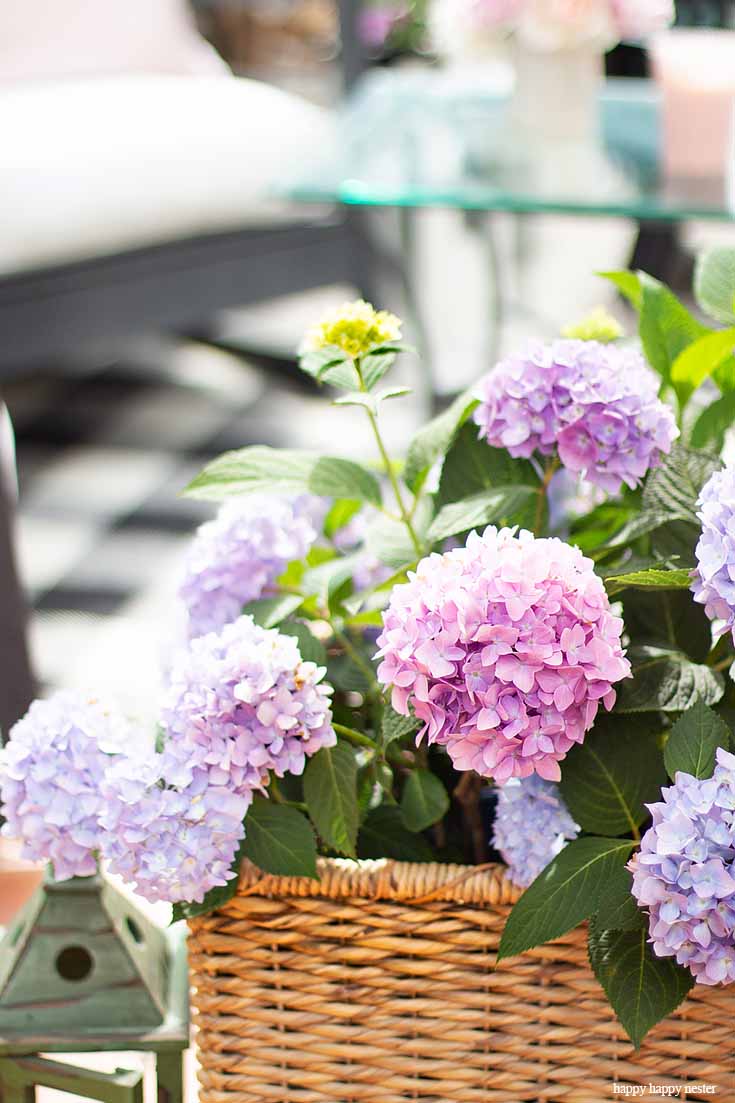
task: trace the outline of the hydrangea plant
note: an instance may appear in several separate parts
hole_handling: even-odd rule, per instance
[[[735,256],[720,249],[700,260],[695,290],[715,326],[696,319],[667,288],[643,273],[607,273],[640,315],[639,341],[630,340],[600,312],[567,329],[562,340],[528,343],[412,436],[402,458],[390,456],[381,431],[381,408],[407,391],[384,381],[402,347],[400,320],[363,302],[349,304],[311,329],[300,354],[303,370],[329,389],[336,405],[361,408],[375,439],[374,464],[305,451],[247,447],[209,463],[186,493],[220,503],[220,514],[196,535],[178,593],[188,624],[165,673],[158,733],[148,740],[94,699],[64,692],[35,705],[11,733],[0,762],[4,833],[22,837],[30,857],[48,859],[57,878],[89,875],[101,860],[151,900],[171,901],[179,918],[207,912],[233,895],[243,859],[273,874],[318,877],[317,856],[482,863],[498,853],[523,891],[506,924],[498,958],[513,957],[588,920],[590,963],[634,1043],[676,1007],[693,985],[735,981],[735,762],[732,732],[735,601],[735,470],[720,458],[735,414]],[[490,800],[495,800],[494,828],[482,818]]]

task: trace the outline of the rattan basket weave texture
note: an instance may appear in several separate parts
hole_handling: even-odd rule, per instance
[[[720,1103],[735,1103],[735,999],[731,990],[698,987],[679,1010],[650,1034],[636,1054],[614,1017],[587,963],[585,931],[578,929],[548,945],[495,965],[495,956],[506,915],[518,894],[499,867],[467,867],[385,861],[356,863],[320,859],[320,880],[268,877],[246,863],[237,894],[222,910],[190,922],[190,963],[202,1103],[541,1103],[600,1103],[615,1099],[614,1082],[633,1084],[693,1082],[715,1085]]]

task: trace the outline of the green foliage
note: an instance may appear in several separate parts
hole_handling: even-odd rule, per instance
[[[612,931],[635,931],[648,926],[648,918],[646,912],[638,906],[632,894],[632,873],[623,865],[619,865],[612,872],[600,895],[594,922],[601,929]]]
[[[282,634],[294,636],[297,640],[301,657],[304,662],[313,662],[318,666],[325,666],[327,659],[324,644],[317,639],[305,623],[293,620],[286,620],[279,625],[279,630]]]
[[[308,492],[330,498],[350,498],[364,500],[377,505],[381,503],[380,485],[375,475],[352,461],[296,450],[274,449],[264,446],[255,446],[223,454],[213,461],[189,484],[184,493],[191,497],[216,501],[259,491],[274,491]]]
[[[672,728],[665,748],[664,759],[667,772],[673,780],[677,771],[690,774],[698,778],[707,778],[712,776],[715,766],[715,756],[718,748],[729,749],[731,739],[729,726],[718,715],[701,700],[697,700],[690,709],[679,718]]]
[[[735,344],[735,329],[728,329],[708,334],[696,340],[682,351],[673,362],[671,369],[671,381],[684,406],[696,389],[726,361],[732,357]]]
[[[620,573],[608,574],[605,578],[605,582],[608,593],[611,597],[626,588],[662,590],[675,590],[680,589],[689,590],[691,586],[691,573],[686,569],[649,567],[641,570],[620,571]]]
[[[436,496],[438,509],[473,495],[507,486],[524,486],[538,488],[539,480],[530,462],[520,459],[514,459],[504,450],[493,448],[478,437],[477,426],[468,423],[462,427],[447,454],[442,470],[438,491]]]
[[[309,815],[320,836],[328,846],[348,857],[355,857],[358,822],[357,783],[357,763],[353,749],[343,742],[331,748],[323,748],[308,762],[304,775],[304,795]]]
[[[515,905],[505,926],[498,953],[498,959],[514,956],[543,943],[553,940],[592,916],[598,908],[603,889],[616,868],[625,861],[634,844],[628,840],[592,837],[584,837],[569,843],[535,880]]]
[[[716,704],[723,696],[724,686],[722,675],[705,665],[692,662],[684,652],[652,646],[639,646],[631,649],[629,654],[633,667],[633,680],[624,682],[619,689],[616,712],[623,713],[660,712],[674,713],[687,710],[699,699],[710,705]]]
[[[241,853],[263,871],[276,875],[316,878],[316,841],[309,822],[303,814],[294,808],[256,795],[246,818],[246,836]]]
[[[450,406],[418,431],[409,444],[403,474],[404,481],[412,492],[419,493],[431,468],[435,462],[445,455],[460,428],[470,416],[479,403],[471,391],[467,391],[454,400]]]
[[[704,252],[698,257],[695,269],[694,291],[697,302],[703,311],[720,323],[731,327],[735,322],[735,249],[728,247],[717,247]]]
[[[303,598],[299,595],[285,593],[272,598],[261,599],[248,603],[243,609],[243,613],[252,616],[255,623],[265,628],[273,628],[279,625],[302,605]]]
[[[383,712],[381,734],[382,744],[386,748],[392,743],[411,735],[415,735],[419,729],[419,722],[412,716],[403,716],[398,713],[390,706],[386,706]]]
[[[634,718],[611,716],[601,716],[582,744],[572,748],[563,764],[561,790],[571,815],[584,831],[594,834],[617,835],[634,831],[649,816],[645,804],[659,798],[661,788],[666,782],[666,774],[657,742],[659,725]]]
[[[386,857],[401,861],[432,862],[435,857],[433,851],[422,835],[411,832],[405,825],[401,809],[394,805],[382,804],[369,813],[359,832],[358,839],[358,856],[365,859]]]
[[[501,524],[509,522],[527,509],[530,503],[535,505],[538,499],[538,492],[534,487],[509,485],[492,490],[480,492],[462,500],[444,505],[428,529],[427,538],[432,544],[439,543],[450,537],[490,524]]]
[[[678,1007],[694,984],[694,977],[689,971],[677,965],[673,959],[656,957],[648,943],[648,934],[645,929],[627,930],[603,930],[593,924],[589,930],[588,945],[590,963],[618,1018],[637,1049],[649,1030]]]
[[[439,778],[426,769],[418,769],[411,772],[406,783],[400,805],[405,825],[410,831],[418,833],[433,825],[443,818],[449,807],[449,798],[445,788]]]

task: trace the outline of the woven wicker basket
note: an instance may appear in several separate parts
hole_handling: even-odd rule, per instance
[[[245,867],[237,894],[221,911],[191,922],[190,954],[194,1012],[200,1064],[201,1103],[406,1103],[601,1103],[615,1098],[614,1082],[633,1084],[692,1082],[715,1085],[722,1103],[735,1101],[735,1041],[732,990],[699,987],[673,1016],[653,1030],[637,1054],[619,1027],[587,963],[585,932],[581,929],[494,968],[496,951],[507,912],[518,894],[498,867],[320,860],[320,880],[275,878]]]

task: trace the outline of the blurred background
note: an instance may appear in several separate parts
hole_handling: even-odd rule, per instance
[[[360,412],[335,408],[295,372],[294,352],[305,330],[321,312],[361,293],[407,318],[408,336],[424,356],[406,357],[399,370],[414,396],[386,407],[386,436],[399,453],[415,426],[529,335],[552,336],[603,304],[631,330],[634,324],[612,288],[592,274],[633,264],[667,280],[686,298],[695,248],[732,237],[730,113],[735,94],[735,4],[679,0],[678,29],[712,27],[723,57],[713,77],[712,47],[690,49],[683,84],[673,59],[662,77],[642,41],[625,40],[605,55],[604,134],[581,151],[550,132],[554,105],[538,102],[539,146],[551,135],[545,163],[533,159],[533,139],[498,120],[513,81],[509,57],[437,43],[427,0],[195,0],[5,0],[0,9],[0,174],[0,381],[15,434],[16,486],[10,433],[5,434],[5,486],[0,558],[4,594],[0,720],[6,727],[25,707],[33,678],[43,687],[77,686],[109,693],[142,717],[154,712],[158,672],[175,633],[175,582],[183,549],[211,508],[178,496],[205,461],[224,450],[260,442],[371,456]],[[695,138],[668,133],[672,121],[693,120]],[[597,104],[597,86],[576,91]],[[673,116],[669,99],[684,94]]]

